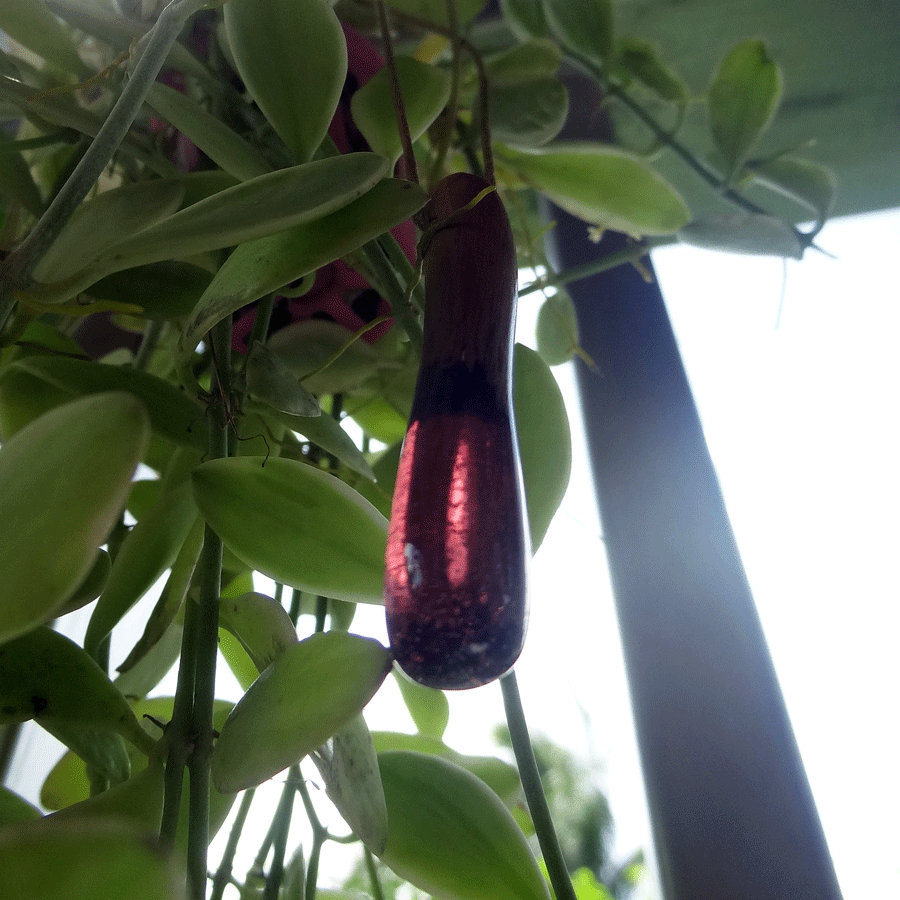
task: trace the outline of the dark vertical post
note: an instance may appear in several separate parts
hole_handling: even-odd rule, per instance
[[[579,380],[588,440],[625,655],[641,757],[664,893],[667,900],[835,900],[841,895],[681,361],[658,285],[646,283],[632,267],[622,267],[569,286],[577,307],[583,345],[601,371],[594,373],[579,365]],[[585,224],[556,209],[554,239],[559,265],[565,269],[598,256],[598,246],[588,243]],[[621,249],[624,238],[609,234],[599,252]]]

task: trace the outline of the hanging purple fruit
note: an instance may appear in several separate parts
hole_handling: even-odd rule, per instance
[[[428,226],[423,244],[426,304],[422,361],[396,482],[386,556],[385,598],[388,632],[394,657],[403,670],[417,682],[440,689],[460,689],[480,686],[504,674],[516,661],[523,644],[527,613],[526,566],[529,549],[511,399],[511,354],[517,294],[517,263],[512,233],[502,201],[487,180],[460,172],[440,181],[424,211]]]

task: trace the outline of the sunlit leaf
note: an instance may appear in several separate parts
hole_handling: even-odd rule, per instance
[[[502,802],[482,781],[458,766],[439,757],[401,751],[378,754],[389,820],[388,843],[381,860],[399,875],[440,900],[548,900],[550,895],[545,881],[525,837]]]
[[[445,694],[441,691],[421,685],[405,676],[399,668],[395,668],[394,674],[405,704],[420,734],[437,740],[441,740],[449,719],[449,703]]]
[[[562,394],[551,371],[536,352],[520,344],[515,345],[513,395],[518,443],[532,547],[535,552],[542,542],[550,523],[565,495],[571,470],[572,453],[571,434]]]
[[[319,633],[286,649],[254,683],[234,708],[222,728],[212,756],[212,777],[220,791],[233,791],[259,784],[318,748],[363,708],[375,692],[390,668],[389,652],[376,641],[342,632]]]
[[[300,162],[307,162],[321,143],[341,96],[347,70],[347,50],[343,30],[329,3],[324,0],[229,0],[224,9],[225,28],[231,53],[244,84],[268,120]]]
[[[552,366],[563,364],[572,358],[579,345],[577,316],[572,301],[567,293],[560,291],[545,300],[539,310],[536,327],[537,350],[543,361]]]
[[[105,541],[125,504],[134,470],[143,454],[149,428],[145,408],[129,394],[109,393],[74,401],[49,412],[21,430],[0,448],[0,611],[0,640],[10,639],[49,619],[77,589],[94,565],[100,545]]]
[[[317,468],[287,459],[245,457],[213,460],[199,466],[193,474],[196,501],[204,517],[241,560],[277,581],[309,592],[352,602],[382,603],[384,555],[388,522],[371,504],[337,478]]]
[[[498,153],[510,167],[557,204],[582,219],[609,228],[634,234],[658,235],[672,233],[689,221],[690,215],[685,203],[673,187],[659,174],[636,156],[611,145],[561,143],[526,152],[518,152],[508,148],[498,148]]]

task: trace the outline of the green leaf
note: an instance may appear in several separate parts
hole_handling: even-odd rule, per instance
[[[409,56],[397,55],[395,59],[396,71],[403,99],[412,140],[416,140],[437,118],[447,103],[450,95],[450,75],[446,70],[422,63]],[[401,157],[402,149],[398,132],[389,76],[386,68],[382,69],[354,94],[351,100],[351,111],[354,122],[373,150],[394,163]]]
[[[57,388],[91,396],[110,391],[123,392],[141,401],[147,412],[153,430],[168,440],[181,445],[205,448],[204,408],[185,393],[163,379],[128,366],[114,366],[90,361],[60,357],[34,357],[16,362],[10,369],[20,370],[45,381]]]
[[[265,237],[335,212],[370,190],[386,171],[387,163],[383,158],[370,153],[350,153],[284,169],[256,177],[224,190],[185,208],[157,224],[121,241],[100,257],[90,270],[93,280],[119,270],[172,258],[181,258]]]
[[[489,91],[489,98],[492,134],[495,139],[519,146],[532,147],[544,145],[560,132],[568,116],[568,93],[566,87],[554,76],[542,76],[531,80],[507,84],[491,84]]]
[[[259,670],[242,644],[230,631],[220,627],[219,632],[219,649],[228,666],[241,688],[245,691],[252,685],[259,675]]]
[[[222,728],[212,756],[212,779],[220,791],[233,791],[259,784],[318,748],[363,708],[378,688],[391,666],[389,652],[376,641],[342,632],[319,633],[286,649],[254,683],[234,708]]]
[[[40,192],[33,178],[30,170],[21,153],[8,150],[9,139],[5,137],[0,137],[0,194],[5,194],[21,204],[28,212],[38,217],[42,214],[44,207]]]
[[[343,256],[406,219],[423,206],[429,197],[421,188],[406,181],[385,179],[357,200],[338,211],[309,224],[289,229],[271,237],[249,242],[237,248],[225,262],[198,303],[189,320],[181,344],[183,351],[191,352],[214,324],[240,308]]]
[[[183,628],[177,621],[173,621],[158,641],[130,668],[118,676],[114,683],[128,698],[143,698],[158,685],[179,659],[181,649]]]
[[[588,867],[581,867],[571,876],[572,884],[577,900],[614,900],[613,896],[603,884],[599,882],[594,873]]]
[[[69,32],[49,10],[42,0],[5,0],[0,7],[0,31],[55,66],[81,77],[91,72],[81,59]]]
[[[769,188],[794,199],[815,211],[818,223],[824,222],[831,210],[837,188],[836,177],[832,170],[822,165],[806,159],[785,154],[748,167],[752,178]]]
[[[423,22],[441,26],[445,29],[449,27],[447,8],[445,0],[388,0],[387,5],[392,8],[412,16]],[[475,17],[485,5],[486,0],[459,0],[457,9],[460,25],[465,24]]]
[[[14,825],[41,818],[42,814],[37,808],[33,806],[17,794],[5,787],[0,787],[0,830],[9,825]]]
[[[439,740],[443,737],[449,718],[449,703],[445,694],[441,691],[418,684],[405,676],[399,668],[394,668],[394,675],[401,692],[405,704],[420,734]]]
[[[541,0],[500,0],[500,7],[503,13],[503,17],[519,40],[524,41],[531,39],[544,39],[552,37],[546,18]]]
[[[536,352],[520,344],[515,344],[513,398],[519,451],[522,469],[532,548],[535,552],[542,542],[550,523],[565,495],[571,470],[572,453],[571,434],[563,397],[553,374]]]
[[[316,594],[354,602],[383,603],[383,573],[387,521],[375,508],[339,479],[319,469],[292,460],[246,457],[214,460],[202,464],[193,473],[196,502],[208,523],[246,564],[280,582]]]
[[[412,735],[395,732],[372,732],[373,743],[378,753],[393,751],[406,751],[433,754],[455,763],[480,779],[509,807],[520,802],[521,786],[517,768],[495,757],[463,755],[449,747],[442,741],[419,734]]]
[[[759,40],[747,40],[730,51],[723,61],[712,82],[708,97],[711,128],[716,145],[725,158],[728,167],[727,180],[731,181],[742,166],[775,114],[782,94],[782,79],[780,68],[769,57],[764,43]]]
[[[228,630],[240,643],[247,652],[258,672],[262,671],[284,651],[298,641],[295,627],[283,606],[270,597],[252,591],[235,598],[221,598],[219,606],[220,626]]]
[[[111,559],[109,553],[104,550],[100,550],[91,569],[85,579],[57,612],[57,616],[62,616],[81,608],[99,597],[107,583],[111,569]]]
[[[127,897],[131,900],[186,900],[184,868],[175,855],[161,846],[152,832],[118,820],[90,822],[55,822],[25,829],[6,829],[0,836],[0,896],[49,900],[96,900],[103,897]]]
[[[52,617],[82,583],[96,561],[98,549],[106,539],[124,507],[134,470],[143,455],[148,433],[147,415],[142,405],[128,394],[109,393],[75,401],[48,412],[21,430],[0,448],[0,611],[0,642],[22,634]]]
[[[563,291],[559,291],[544,301],[539,310],[536,326],[536,334],[537,350],[541,358],[550,366],[560,365],[570,360],[579,348],[579,339],[577,318],[571,297]]]
[[[158,179],[128,184],[102,193],[80,205],[34,270],[35,280],[47,283],[60,282],[81,271],[109,248],[165,219],[178,210],[184,196],[184,185],[179,179]]]
[[[101,644],[123,617],[172,565],[197,518],[190,482],[184,482],[164,492],[152,509],[137,523],[124,540],[116,556],[107,586],[101,595],[88,623],[84,641],[84,649],[96,659]]]
[[[343,429],[338,421],[329,416],[307,417],[295,416],[276,411],[271,416],[292,430],[300,434],[355,472],[370,480],[374,480],[374,475],[369,464],[364,455],[347,432]]]
[[[771,216],[754,214],[746,214],[728,218],[694,221],[680,230],[677,235],[682,242],[707,249],[738,253],[760,255],[770,255],[798,259],[802,258],[803,248],[795,231],[784,221]]]
[[[439,757],[401,751],[378,754],[388,813],[389,829],[387,846],[381,860],[399,875],[440,900],[549,900],[549,890],[525,837],[502,802],[482,781],[458,766]]]
[[[312,752],[311,757],[316,765],[325,784],[327,794],[346,822],[367,848],[377,855],[383,853],[386,845],[388,828],[387,813],[378,763],[371,736],[362,715],[358,714],[336,732],[323,746]]]
[[[131,763],[127,745],[121,735],[104,727],[96,727],[82,722],[77,719],[49,718],[43,717],[40,721],[41,726],[50,734],[82,760],[91,780],[92,792],[99,782],[105,788],[110,785],[121,784],[131,776]],[[149,743],[144,749],[149,750]]]
[[[324,138],[341,96],[347,71],[347,48],[342,28],[329,3],[324,0],[229,0],[224,9],[225,29],[234,63],[249,92],[269,121],[299,162],[308,162]]]
[[[121,673],[130,671],[156,647],[170,629],[187,595],[193,573],[202,548],[204,535],[204,521],[197,517],[191,530],[182,544],[172,565],[170,575],[156,603],[147,620],[143,633],[125,660],[118,666],[117,671]]]
[[[125,698],[84,650],[64,636],[46,627],[40,627],[24,636],[0,645],[0,724],[25,721],[34,718],[41,722],[70,722],[94,728],[106,728],[121,735],[144,751],[152,748],[153,742],[141,728]]]
[[[562,62],[562,54],[557,44],[551,40],[543,39],[530,39],[524,43],[487,57],[484,61],[485,71],[492,86],[516,84],[531,81],[538,76],[552,76],[557,72]]]
[[[66,752],[53,767],[43,782],[39,796],[40,802],[46,809],[57,810],[73,804],[90,796],[91,788],[86,772],[84,761],[73,752]]]
[[[195,101],[186,95],[160,82],[154,82],[145,102],[167,121],[188,138],[220,168],[242,181],[266,174],[272,168],[254,148],[219,119],[209,113]]]
[[[298,380],[277,354],[273,353],[265,344],[255,341],[248,355],[246,369],[247,389],[250,394],[273,409],[293,416],[316,417],[321,416],[321,410],[316,399]]]
[[[656,49],[648,40],[628,35],[617,42],[613,61],[616,68],[627,77],[636,79],[657,94],[663,100],[680,104],[686,103],[688,98],[687,89],[681,77],[661,59]]]
[[[543,10],[550,30],[564,46],[588,60],[600,65],[609,58],[613,44],[613,12],[611,0],[543,0]]]
[[[199,298],[212,280],[212,273],[196,265],[176,260],[168,260],[127,269],[107,276],[86,289],[86,293],[94,299],[130,303],[140,306],[143,316],[149,319],[166,321],[186,317],[195,306]]]
[[[515,171],[554,202],[576,216],[604,227],[633,234],[658,235],[673,233],[689,221],[690,213],[679,194],[665,179],[636,156],[613,146],[597,144],[560,143],[528,152],[518,152],[506,147],[497,147],[497,154]]]

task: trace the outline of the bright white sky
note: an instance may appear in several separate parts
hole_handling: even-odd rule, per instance
[[[900,241],[900,212],[830,222],[819,242],[839,259],[813,254],[784,268],[781,260],[725,255],[679,246],[658,251],[654,258],[718,473],[846,900],[900,897],[900,738],[896,698],[900,677],[898,591],[897,582],[900,434],[897,412],[897,343],[900,332],[900,290],[890,275]],[[571,371],[556,369],[572,412],[576,457],[570,491],[533,565],[531,622],[528,642],[517,669],[530,726],[596,762],[598,783],[609,795],[617,828],[617,850],[622,859],[650,841],[623,666]],[[490,729],[504,718],[499,688],[495,685],[452,695],[447,743],[464,752],[492,752]],[[366,709],[370,727],[413,730],[391,680]],[[12,782],[34,799],[46,768],[19,757]],[[353,630],[384,637],[382,609],[361,606]],[[532,344],[538,298],[525,297],[520,308],[520,339]],[[254,820],[236,871],[249,863],[267,822]],[[238,697],[233,679],[223,672],[221,696]],[[785,293],[781,323],[775,328],[783,282]],[[275,803],[281,784],[266,787]],[[147,600],[131,616],[146,617]],[[127,653],[126,639],[113,652]],[[47,768],[60,752],[51,749]],[[649,884],[645,896],[660,896]]]

